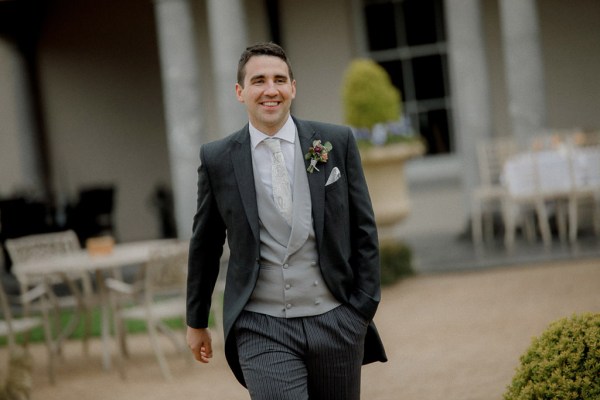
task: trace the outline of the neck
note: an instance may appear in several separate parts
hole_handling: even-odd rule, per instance
[[[275,125],[256,124],[251,121],[250,122],[253,127],[262,133],[269,136],[273,136],[279,132],[286,124],[290,117],[289,113],[288,115],[282,123]]]

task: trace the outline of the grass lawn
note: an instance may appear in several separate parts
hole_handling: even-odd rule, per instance
[[[92,312],[91,337],[101,337],[101,312],[99,307]],[[126,321],[126,328],[129,333],[137,333],[146,331],[146,324],[141,321]],[[44,333],[42,327],[32,330],[29,339],[30,342],[39,342],[44,340]],[[185,325],[184,321],[180,318],[168,320],[167,319],[166,324],[173,329],[183,329]],[[69,337],[72,339],[78,339],[83,337],[83,321],[80,321],[74,333]],[[73,312],[65,311],[61,315],[61,326],[66,326],[73,316]],[[3,346],[7,344],[7,338],[0,338],[0,345]],[[24,340],[23,335],[19,335],[18,340],[19,344]]]

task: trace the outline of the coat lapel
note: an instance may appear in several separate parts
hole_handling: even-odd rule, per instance
[[[233,166],[235,177],[242,202],[248,221],[256,240],[259,241],[259,221],[252,163],[252,159],[251,146],[248,125],[236,134],[238,135],[234,138],[231,153],[231,161]]]
[[[326,168],[318,168],[321,170],[310,173],[306,172],[307,174],[311,197],[312,208],[312,212],[314,223],[314,228],[319,248],[321,248],[324,225],[325,191]],[[321,139],[316,137],[316,133],[310,125],[302,121],[293,119],[297,127],[302,151],[302,158],[306,154],[312,145],[312,140]],[[304,159],[304,169],[308,168],[310,162]]]

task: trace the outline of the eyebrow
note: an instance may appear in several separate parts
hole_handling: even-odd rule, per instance
[[[250,80],[251,82],[259,79],[263,79],[267,77],[266,76],[265,74],[259,74],[251,77],[250,76]],[[283,79],[288,80],[289,78],[287,75],[283,74],[277,74],[273,76],[276,79]]]

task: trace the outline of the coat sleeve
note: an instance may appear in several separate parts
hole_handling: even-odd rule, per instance
[[[205,144],[200,151],[200,158],[201,164],[198,170],[197,210],[193,220],[192,233],[190,244],[188,264],[187,293],[187,304],[186,315],[187,325],[193,328],[206,328],[208,324],[212,295],[219,272],[220,260],[223,250],[226,233],[225,225],[218,210],[211,184],[210,173],[210,162],[205,153],[210,153]]]

